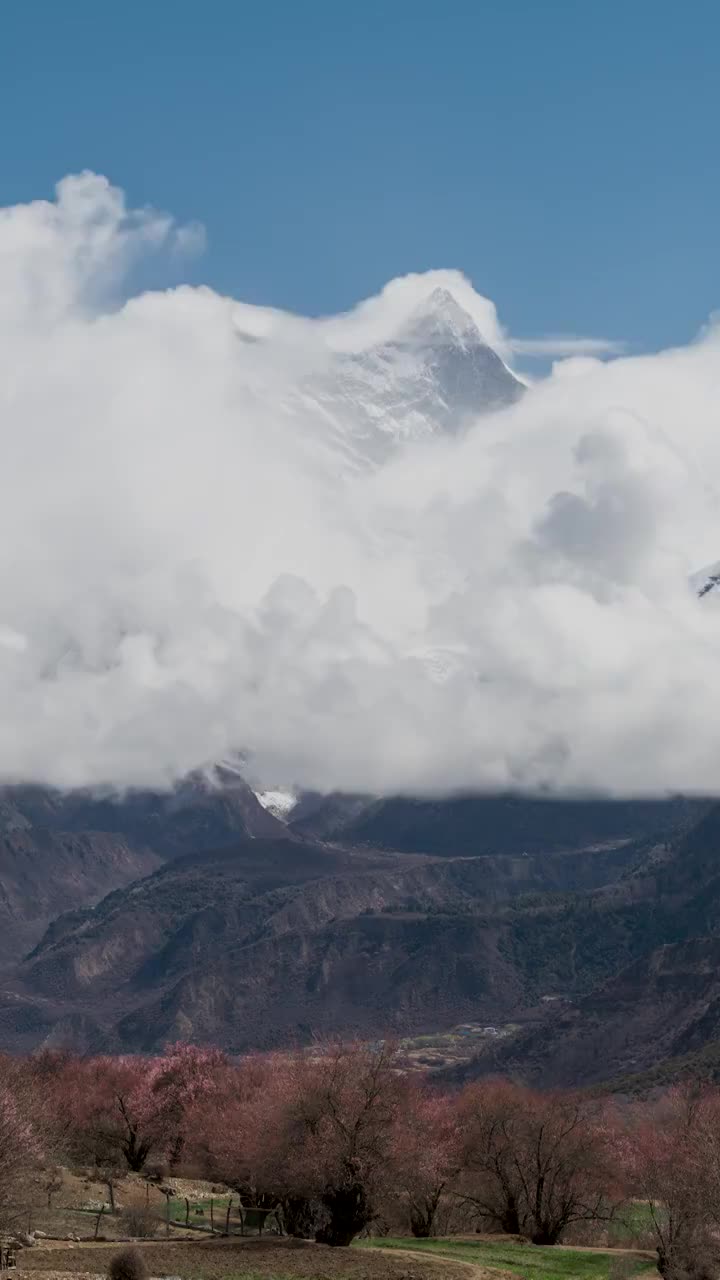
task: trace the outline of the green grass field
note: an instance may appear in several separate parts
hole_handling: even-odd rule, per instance
[[[362,1247],[373,1247],[421,1250],[431,1255],[467,1262],[512,1273],[524,1280],[611,1280],[615,1276],[628,1280],[633,1277],[657,1275],[655,1264],[651,1260],[610,1251],[587,1251],[555,1247],[541,1247],[514,1242],[454,1240],[447,1238],[432,1240],[417,1240],[405,1238],[380,1238],[362,1242]]]
[[[211,1217],[210,1198],[190,1199],[190,1224],[195,1227],[210,1230]],[[224,1222],[229,1198],[227,1195],[213,1197],[213,1216],[216,1228],[220,1230]],[[170,1221],[184,1226],[186,1218],[186,1202],[184,1198],[171,1198],[170,1203]],[[233,1205],[237,1207],[237,1197],[233,1197]],[[160,1210],[157,1217],[165,1217],[164,1213]]]
[[[609,1225],[609,1239],[616,1246],[626,1246],[631,1247],[640,1241],[645,1248],[645,1241],[648,1247],[652,1247],[653,1239],[652,1219],[650,1209],[646,1203],[636,1202],[623,1206],[617,1213],[614,1219]]]

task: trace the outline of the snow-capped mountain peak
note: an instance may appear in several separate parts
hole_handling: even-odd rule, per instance
[[[412,309],[390,338],[361,350],[336,352],[322,372],[303,379],[297,389],[305,410],[312,408],[317,430],[336,453],[341,469],[378,466],[402,444],[457,433],[481,415],[509,406],[519,399],[526,389],[491,346],[487,344],[475,320],[448,289],[438,287]]]
[[[487,345],[474,319],[460,304],[448,289],[437,287],[412,311],[395,340],[403,345],[428,346],[451,345],[458,346],[466,350],[472,345]]]

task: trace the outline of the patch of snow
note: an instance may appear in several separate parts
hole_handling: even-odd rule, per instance
[[[287,821],[291,812],[296,806],[298,797],[294,792],[278,789],[273,789],[255,793],[259,802],[266,810],[282,821]]]

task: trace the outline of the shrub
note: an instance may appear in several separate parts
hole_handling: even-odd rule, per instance
[[[665,1253],[662,1249],[658,1249],[658,1269],[664,1280],[716,1280],[720,1263],[717,1242],[707,1229],[701,1229],[674,1243],[672,1250]]]
[[[124,1234],[141,1239],[152,1238],[157,1234],[159,1224],[157,1218],[150,1209],[145,1206],[134,1206],[126,1209],[121,1219],[121,1223]]]
[[[142,1253],[138,1248],[130,1246],[119,1251],[111,1259],[108,1271],[109,1280],[148,1280],[148,1269]]]

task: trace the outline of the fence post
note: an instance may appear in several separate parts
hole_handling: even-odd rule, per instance
[[[190,1203],[188,1198],[186,1196],[185,1200],[186,1208],[186,1215],[185,1224],[188,1228],[190,1224]]]
[[[228,1201],[226,1217],[225,1230],[225,1235],[229,1236],[230,1219],[232,1200],[232,1194]]]
[[[166,1236],[169,1237],[170,1233],[170,1193],[166,1191]]]

